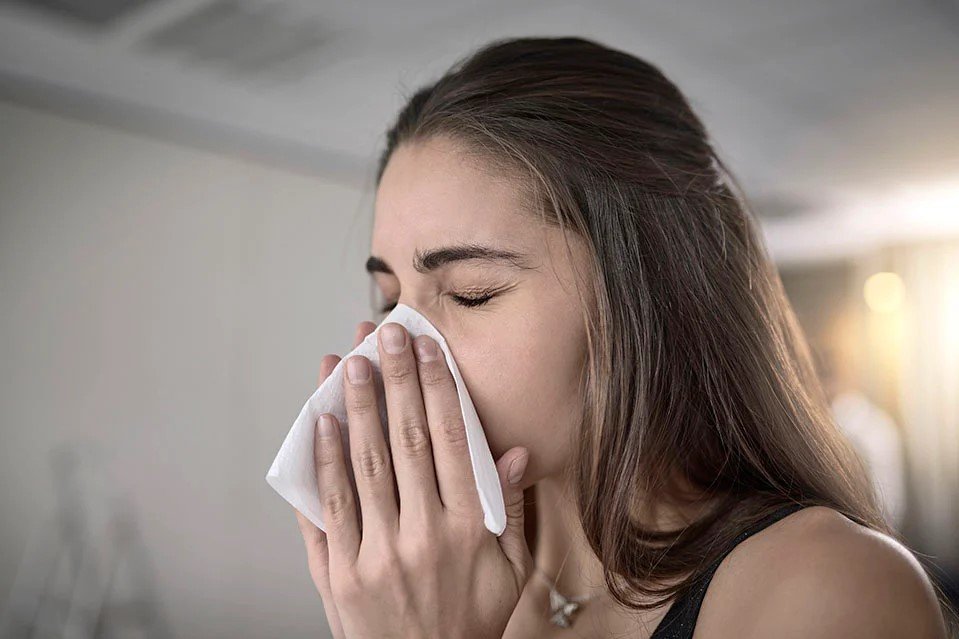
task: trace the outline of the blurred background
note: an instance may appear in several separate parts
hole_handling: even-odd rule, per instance
[[[413,0],[340,3],[300,0],[0,0],[0,625],[3,637],[328,637],[292,509],[263,480],[272,459],[315,382],[322,354],[350,351],[355,323],[372,317],[364,266],[370,230],[373,167],[387,126],[409,92],[440,75],[452,62],[494,37],[579,34],[630,51],[656,64],[687,94],[750,198],[833,401],[835,416],[870,465],[891,522],[941,575],[959,570],[959,91],[959,5],[953,0],[612,0],[540,3]]]

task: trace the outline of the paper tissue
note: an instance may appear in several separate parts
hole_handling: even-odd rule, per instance
[[[349,430],[343,386],[346,360],[352,355],[363,355],[371,361],[378,396],[378,404],[387,444],[389,440],[385,393],[380,372],[377,333],[384,323],[395,322],[405,326],[412,338],[425,334],[435,339],[444,353],[455,382],[466,430],[472,469],[487,529],[500,536],[506,528],[506,516],[502,490],[492,455],[472,401],[445,339],[426,317],[407,304],[397,305],[367,337],[338,363],[329,376],[314,392],[304,405],[281,446],[266,476],[267,482],[285,499],[318,527],[324,530],[314,459],[314,441],[316,424],[320,414],[331,413],[345,426],[344,459],[349,462]],[[346,463],[350,482],[356,488],[352,468]]]

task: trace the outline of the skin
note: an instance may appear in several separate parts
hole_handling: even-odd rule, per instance
[[[396,323],[404,342],[400,354],[389,354],[380,341],[393,456],[386,451],[370,385],[344,383],[351,425],[350,440],[363,519],[348,485],[336,427],[330,437],[318,433],[317,467],[328,528],[325,534],[296,511],[307,552],[309,567],[335,637],[544,637],[649,636],[666,610],[624,611],[604,592],[602,566],[582,535],[562,472],[571,458],[582,397],[579,384],[586,356],[586,335],[574,275],[587,266],[586,246],[526,214],[516,185],[470,160],[447,138],[398,147],[387,166],[377,192],[371,253],[379,259],[371,274],[384,301],[408,303],[429,318],[447,340],[473,399],[499,472],[507,505],[508,531],[498,538],[484,528],[451,377],[442,358],[430,363],[417,360],[408,333]],[[897,542],[854,524],[830,509],[810,508],[793,514],[741,544],[722,563],[704,601],[695,637],[945,637],[930,583],[910,553]],[[414,268],[416,257],[434,248],[463,243],[479,244],[520,254],[513,262],[476,259],[455,260],[428,270]],[[594,595],[569,630],[549,624],[547,584],[532,571],[534,562],[568,595]],[[523,532],[523,490],[536,484],[538,532],[536,558],[531,557]],[[529,458],[519,484],[507,482],[508,465]],[[340,357],[331,353],[322,359],[319,384],[328,376]],[[354,346],[377,326],[367,320],[358,324]],[[491,294],[482,305],[465,306],[458,302]]]

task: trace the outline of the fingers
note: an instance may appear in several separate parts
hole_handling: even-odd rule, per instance
[[[343,380],[346,406],[349,423],[349,440],[353,471],[361,506],[360,509],[364,534],[385,534],[394,532],[398,524],[398,509],[391,455],[386,443],[378,407],[378,401],[372,366],[367,358],[361,355],[353,355],[346,360],[346,373]]]
[[[328,545],[325,533],[317,527],[306,517],[294,509],[301,532],[303,536],[307,552],[308,568],[312,579],[323,603],[325,615],[333,637],[343,637],[344,633],[332,592],[330,578]]]
[[[352,565],[358,554],[360,539],[356,504],[353,491],[347,477],[342,443],[340,437],[340,430],[335,417],[325,414],[320,416],[315,439],[314,451],[321,508],[331,562],[341,558]]]
[[[420,382],[431,438],[436,476],[441,500],[446,509],[469,518],[482,517],[482,509],[473,474],[468,441],[457,389],[443,352],[436,341],[422,334],[414,340]]]
[[[326,534],[298,511],[294,509],[300,531],[306,548],[309,571],[323,602],[327,619],[334,637],[343,637],[342,626],[334,602],[330,585],[329,552],[329,542]],[[317,383],[320,387],[326,380],[340,361],[340,357],[334,354],[327,354],[322,358]],[[373,322],[365,321],[358,324],[354,339],[354,348],[359,345],[376,326]],[[322,470],[317,456],[317,465],[318,484],[324,487],[325,481],[319,481]],[[318,446],[331,444],[315,441],[315,452],[318,452]],[[338,451],[342,451],[342,445],[338,440],[335,445]],[[356,520],[355,513],[352,520]],[[339,424],[336,429],[339,433]]]
[[[301,513],[294,509],[298,525],[306,548],[309,568],[320,594],[325,598],[329,592],[328,550],[326,534]]]
[[[376,329],[377,325],[371,321],[367,320],[359,323],[355,335],[354,344],[354,348],[360,344],[366,337]]]
[[[401,519],[409,517],[413,520],[424,521],[431,513],[438,512],[442,506],[437,486],[429,428],[421,390],[418,372],[408,331],[398,323],[390,322],[380,327],[378,334],[378,346],[389,419],[388,429],[399,497]]]
[[[532,558],[525,535],[525,498],[522,481],[528,464],[529,454],[525,448],[514,448],[506,452],[496,464],[498,474],[503,493],[507,519],[506,529],[498,538],[504,553],[510,561],[520,584],[525,584],[532,568]]]
[[[326,354],[321,361],[320,371],[317,383],[317,386],[321,386],[325,380],[329,377],[335,367],[339,362],[341,358],[334,354]]]
[[[328,378],[332,371],[342,358],[334,354],[327,354],[321,361],[320,371],[317,383],[319,387]],[[371,321],[367,320],[359,323],[355,331],[353,348],[355,348],[376,328],[376,324]]]

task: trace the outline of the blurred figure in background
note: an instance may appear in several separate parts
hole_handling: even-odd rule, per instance
[[[820,358],[820,376],[836,422],[855,448],[870,474],[887,521],[897,532],[901,532],[906,509],[906,486],[903,448],[900,430],[891,416],[881,407],[872,401],[859,387],[855,332],[849,318],[843,316],[836,319]]]

